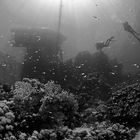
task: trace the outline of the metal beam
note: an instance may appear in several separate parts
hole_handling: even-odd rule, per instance
[[[58,24],[57,38],[57,44],[56,45],[60,47],[60,49],[59,56],[61,61],[63,61],[63,56],[61,47],[59,46],[60,44],[60,36],[61,30],[62,20],[62,16],[63,4],[63,0],[60,0],[59,11]]]

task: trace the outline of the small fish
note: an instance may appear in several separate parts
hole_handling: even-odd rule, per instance
[[[134,67],[139,68],[140,66],[137,64],[133,64],[133,66],[136,66]]]
[[[93,18],[98,19],[98,17],[97,16],[93,16]]]
[[[2,64],[3,68],[4,67],[8,66],[6,64]]]
[[[115,73],[113,72],[109,72],[113,75],[115,75]]]
[[[45,75],[46,73],[47,72],[43,72],[41,73]]]
[[[113,67],[117,68],[119,66],[116,65]]]
[[[96,16],[94,16],[92,17],[96,20],[100,20],[100,18]]]

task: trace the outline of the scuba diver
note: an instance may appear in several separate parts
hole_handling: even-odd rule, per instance
[[[140,42],[140,36],[139,38],[140,33],[139,35],[131,26],[130,24],[129,26],[129,23],[127,21],[123,23],[123,26],[124,30],[130,33]]]
[[[113,36],[111,37],[110,38],[105,41],[107,42],[100,41],[102,42],[97,42],[96,45],[96,49],[100,51],[103,51],[101,50],[105,47],[109,47],[109,46],[111,42],[114,38]]]

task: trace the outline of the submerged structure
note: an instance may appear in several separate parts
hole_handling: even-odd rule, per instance
[[[140,42],[140,34],[135,31],[131,26],[130,24],[129,26],[129,23],[127,21],[123,23],[123,26],[124,30],[130,33]]]
[[[59,63],[61,63],[62,60],[61,45],[65,39],[65,37],[57,32],[55,32],[46,28],[32,28],[26,29],[16,28],[11,30],[12,34],[12,42],[14,47],[22,47],[26,48],[26,52],[24,56],[24,59],[22,71],[21,78],[26,77],[32,78],[36,78],[40,80],[40,81],[44,81],[49,80],[50,77],[54,77],[53,76],[55,72],[55,65]]]

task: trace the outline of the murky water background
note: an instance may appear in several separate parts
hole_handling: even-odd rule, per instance
[[[140,0],[62,0],[64,1],[58,0],[0,0],[0,82],[9,83],[13,83],[17,80],[21,79],[22,69],[25,71],[24,76],[28,76],[28,71],[25,69],[32,65],[31,73],[33,71],[42,71],[44,76],[47,70],[45,69],[42,70],[44,64],[38,64],[38,61],[45,63],[44,59],[49,61],[50,56],[46,56],[47,50],[45,47],[40,49],[38,46],[43,44],[45,41],[41,44],[36,44],[41,40],[45,40],[44,36],[48,36],[46,37],[49,38],[48,44],[44,45],[56,46],[58,45],[61,49],[62,53],[59,57],[65,61],[71,58],[73,59],[78,53],[84,51],[88,51],[93,54],[97,52],[96,45],[97,42],[104,41],[113,36],[114,38],[109,47],[103,49],[103,52],[111,58],[115,58],[119,63],[123,64],[123,72],[132,74],[136,72],[140,71],[140,41],[131,34],[125,31],[122,24],[127,21],[133,28],[137,33],[140,33]],[[21,34],[20,41],[15,45],[15,40],[12,38],[16,33],[17,35],[19,30],[19,38]],[[25,68],[25,59],[29,62],[32,57],[35,61],[34,64],[30,63],[26,64]],[[30,39],[33,37],[27,35],[29,31],[30,33],[35,35],[36,38]],[[62,40],[58,37],[57,31],[61,34]],[[139,132],[135,140],[139,140],[140,138]],[[62,43],[56,45],[57,41]],[[38,77],[38,75],[34,74],[32,76]],[[27,43],[32,41],[32,45]],[[33,51],[36,55],[32,56]],[[30,55],[27,55],[27,52],[30,52]],[[47,33],[43,31],[43,30],[47,30]],[[21,37],[25,36],[25,40]],[[39,66],[41,70],[38,68]]]

